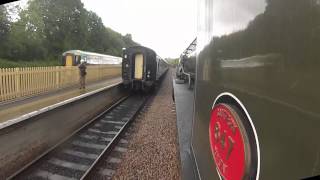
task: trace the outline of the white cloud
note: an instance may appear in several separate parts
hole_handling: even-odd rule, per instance
[[[102,19],[105,25],[122,34],[131,33],[134,40],[145,46],[152,48],[162,57],[178,57],[182,52],[196,36],[196,0],[119,0],[82,0],[86,9],[96,12]]]

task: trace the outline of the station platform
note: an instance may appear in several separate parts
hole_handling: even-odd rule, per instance
[[[173,80],[174,94],[176,109],[177,122],[178,132],[179,145],[181,164],[181,179],[186,180],[193,180],[198,179],[196,167],[193,158],[191,151],[191,145],[192,125],[194,109],[194,94],[193,90],[188,89],[188,83],[183,83],[179,80]]]
[[[118,83],[122,81],[122,77],[115,77],[96,82],[88,83],[85,90],[80,90],[78,86],[73,86],[54,91],[49,92],[42,94],[26,98],[4,103],[0,103],[0,123],[12,119],[16,118],[23,115],[40,109],[60,102],[80,95],[92,91],[114,84]]]

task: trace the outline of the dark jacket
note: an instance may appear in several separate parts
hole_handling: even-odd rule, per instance
[[[79,70],[80,76],[85,76],[86,74],[86,65],[83,63],[82,63],[78,66]]]

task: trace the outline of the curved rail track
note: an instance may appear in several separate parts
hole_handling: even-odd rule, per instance
[[[102,156],[113,149],[114,144],[118,142],[120,136],[145,103],[147,99],[147,96],[139,95],[132,95],[122,99],[104,112],[94,118],[87,124],[73,133],[73,135],[64,142],[53,148],[50,152],[26,166],[8,179],[34,179],[67,180],[84,179],[97,163]]]

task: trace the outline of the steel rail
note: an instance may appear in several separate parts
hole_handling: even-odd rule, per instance
[[[146,97],[145,98],[140,106],[135,112],[133,116],[125,123],[119,131],[109,143],[107,146],[99,156],[85,173],[81,178],[80,180],[84,180],[90,173],[97,164],[102,158],[103,157],[109,154],[113,149],[113,148],[116,144],[121,136],[125,131],[131,123],[135,118],[142,108],[143,108],[149,97],[150,96]]]
[[[110,111],[131,96],[132,95],[127,95],[119,100],[111,106],[104,111],[93,118],[78,129],[65,138],[63,139],[55,145],[50,148],[46,151],[20,169],[6,179],[10,180],[13,179],[30,167],[41,159],[48,154],[64,143],[71,138],[76,134],[98,119],[102,117],[102,116]]]

